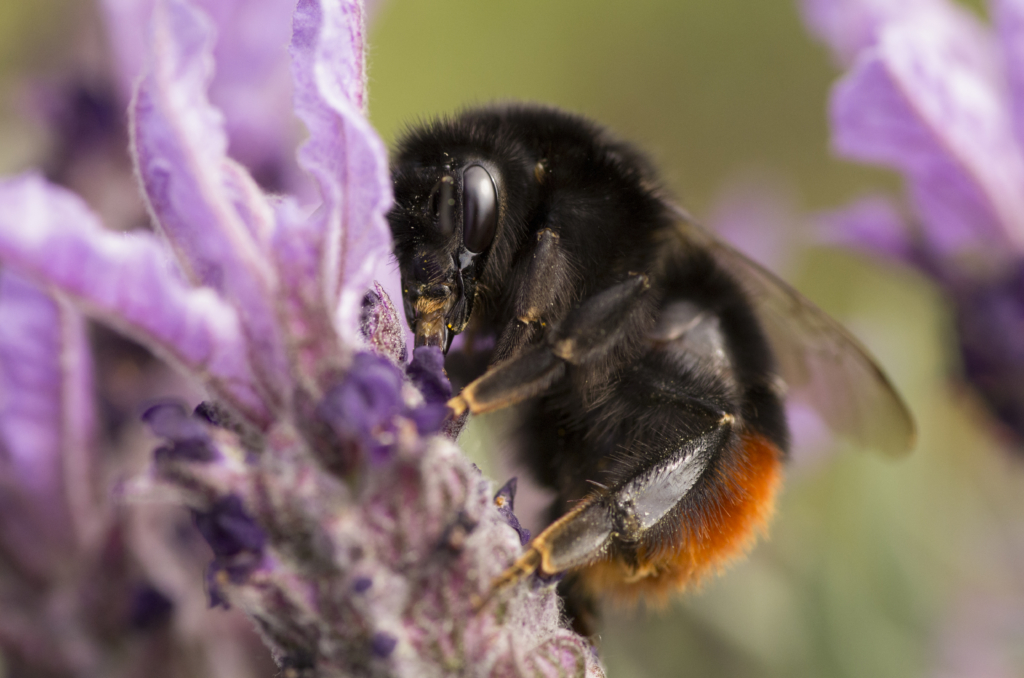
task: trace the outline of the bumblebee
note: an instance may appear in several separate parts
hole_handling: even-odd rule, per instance
[[[530,105],[506,105],[473,109],[411,129],[401,138],[393,157],[394,207],[389,216],[402,282],[404,307],[417,346],[433,345],[447,352],[460,333],[463,359],[445,358],[450,375],[466,384],[449,403],[455,417],[483,413],[522,403],[522,456],[538,481],[556,492],[549,525],[494,585],[499,590],[535,572],[543,576],[568,575],[559,586],[578,628],[588,631],[596,597],[659,599],[694,582],[747,550],[769,519],[790,445],[785,399],[802,397],[835,431],[869,447],[895,453],[911,448],[915,431],[909,411],[875,361],[850,333],[777,277],[711,235],[668,198],[647,158],[591,121],[555,109]]]

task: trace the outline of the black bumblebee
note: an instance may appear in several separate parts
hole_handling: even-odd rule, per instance
[[[870,356],[846,330],[776,277],[709,234],[666,198],[647,159],[587,119],[532,104],[472,109],[407,132],[392,159],[395,206],[389,217],[402,279],[405,311],[418,345],[437,345],[447,352],[456,334],[465,333],[461,366],[467,384],[449,404],[455,415],[487,412],[524,401],[524,459],[539,481],[557,492],[550,526],[532,540],[525,553],[495,585],[500,589],[535,571],[545,575],[571,572],[561,587],[580,623],[595,596],[659,598],[694,581],[746,550],[769,518],[790,442],[783,399],[803,396],[834,430],[868,446],[898,453],[911,447],[915,432],[908,409]]]

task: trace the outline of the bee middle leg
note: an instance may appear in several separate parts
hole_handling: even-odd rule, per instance
[[[447,403],[457,417],[467,410],[475,414],[488,412],[510,406],[541,393],[565,375],[566,365],[581,365],[601,360],[629,341],[630,337],[636,335],[636,316],[646,313],[642,301],[651,285],[645,274],[632,274],[623,281],[589,298],[546,336],[545,342],[530,346],[517,355],[492,367],[483,375],[465,387],[459,395]]]

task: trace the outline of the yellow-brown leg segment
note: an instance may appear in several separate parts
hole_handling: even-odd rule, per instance
[[[631,275],[626,280],[592,297],[572,313],[541,343],[527,347],[518,354],[492,367],[447,404],[457,417],[467,410],[475,414],[488,412],[510,406],[541,393],[564,375],[566,364],[582,364],[599,359],[619,345],[634,321],[634,316],[644,312],[639,301],[650,286],[646,275]]]

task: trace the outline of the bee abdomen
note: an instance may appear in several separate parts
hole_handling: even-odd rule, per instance
[[[660,525],[647,531],[630,553],[611,551],[608,556],[579,571],[579,582],[587,595],[628,603],[643,599],[650,604],[664,604],[670,595],[700,582],[703,577],[717,572],[750,549],[759,535],[765,533],[782,479],[782,451],[764,436],[749,433],[738,436],[738,443],[725,453]]]

